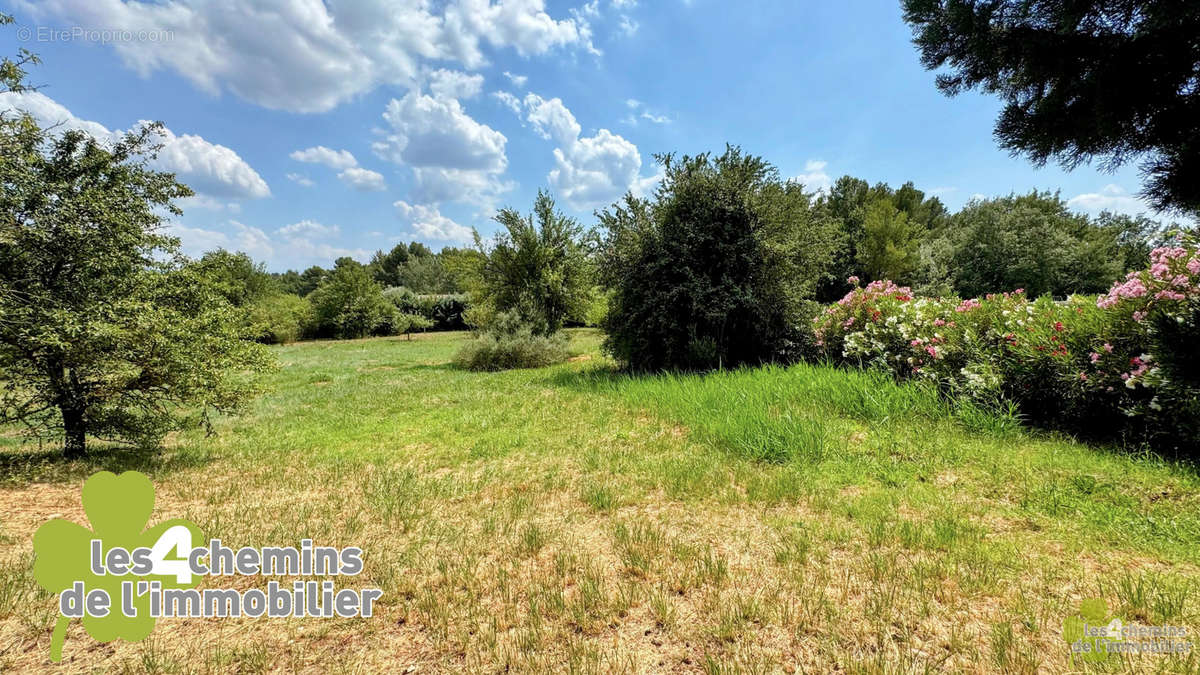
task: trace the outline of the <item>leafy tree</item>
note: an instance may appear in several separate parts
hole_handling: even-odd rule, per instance
[[[403,286],[403,282],[401,270],[410,259],[408,248],[405,244],[398,244],[388,252],[376,251],[369,265],[373,278],[385,287]]]
[[[304,283],[300,274],[294,270],[288,270],[283,273],[271,273],[271,277],[280,291],[284,293],[297,296],[301,295],[300,291]]]
[[[949,96],[976,88],[1000,97],[1005,103],[994,130],[1001,147],[1026,155],[1040,165],[1053,158],[1069,168],[1097,158],[1110,169],[1142,156],[1146,195],[1157,208],[1200,213],[1200,97],[1197,93],[1197,73],[1200,66],[1200,4],[1190,0],[1079,0],[1072,2],[1030,2],[1026,0],[902,0],[905,19],[912,27],[923,65],[929,69],[949,68],[937,77],[937,87]]]
[[[1094,223],[1106,236],[1111,238],[1117,256],[1121,262],[1123,272],[1147,268],[1150,264],[1150,253],[1156,247],[1168,243],[1168,229],[1160,223],[1141,215],[1132,216],[1105,211],[1100,214]]]
[[[1057,194],[1035,192],[1026,195],[974,201],[953,217],[954,245],[952,264],[956,277],[956,291],[965,297],[1024,288],[1031,297],[1047,294],[1063,296],[1073,293],[1101,293],[1124,272],[1123,261],[1119,255],[1115,237],[1092,224],[1086,216],[1070,212]]]
[[[397,313],[392,321],[392,333],[400,335],[405,335],[411,342],[411,336],[413,332],[426,330],[434,325],[434,321],[417,314]]]
[[[836,243],[828,271],[818,286],[817,294],[820,301],[829,302],[841,297],[848,289],[846,279],[852,275],[868,280],[881,279],[865,268],[863,261],[872,256],[878,257],[881,253],[860,251],[866,238],[865,221],[869,207],[884,199],[905,217],[905,222],[915,233],[934,232],[945,226],[948,214],[943,204],[935,197],[927,197],[909,181],[896,190],[882,182],[871,187],[865,180],[843,175],[820,199],[820,205],[839,226],[834,238]],[[907,272],[908,278],[894,279],[904,283],[933,275],[932,271],[922,268],[922,258],[918,255],[917,269]],[[907,239],[903,248],[909,249]],[[921,242],[918,234],[917,249]],[[877,237],[874,244],[880,244]]]
[[[313,323],[313,309],[310,303],[305,299],[289,293],[275,292],[258,299],[247,307],[247,321],[250,334],[256,341],[267,344],[287,344],[299,340],[307,327]]]
[[[26,67],[39,64],[40,58],[26,49],[20,48],[15,58],[5,57],[0,57],[0,93],[7,92],[17,92],[28,91],[34,89],[26,81]],[[14,18],[10,15],[0,13],[0,26],[6,26],[14,23]]]
[[[265,297],[279,292],[279,288],[270,274],[266,272],[264,263],[255,263],[247,254],[241,252],[233,253],[220,248],[204,254],[196,263],[197,271],[210,279],[224,297],[235,307],[243,307],[258,301]]]
[[[319,266],[311,266],[304,271],[301,275],[304,283],[301,289],[300,297],[305,297],[321,285],[329,276],[329,271],[324,269]]]
[[[920,258],[918,248],[921,232],[918,226],[910,221],[907,213],[896,208],[890,199],[876,199],[865,209],[862,225],[862,240],[857,249],[858,262],[864,275],[870,279],[888,279],[904,284],[910,284],[920,265]]]
[[[392,304],[383,296],[383,289],[372,278],[366,267],[350,258],[339,258],[335,265],[335,269],[321,285],[308,296],[313,308],[316,334],[321,337],[360,338],[375,333],[386,332],[396,311]]]
[[[446,247],[439,253],[439,257],[453,286],[453,292],[464,293],[478,297],[482,294],[482,270],[487,257],[478,249]]]
[[[436,255],[420,242],[412,242],[408,244],[398,244],[388,252],[378,251],[373,256],[369,268],[374,279],[386,288],[402,286],[421,294],[446,294],[463,292],[466,288],[458,283],[458,275],[466,271],[463,265],[467,257],[478,255],[477,251],[446,247]]]
[[[170,174],[149,169],[161,125],[148,125],[108,147],[76,130],[54,137],[39,129],[28,116],[4,119],[0,136],[6,149],[0,157],[0,218],[4,230],[0,248],[0,423],[21,422],[34,437],[65,436],[64,455],[77,458],[85,453],[87,436],[148,444],[158,441],[167,431],[198,422],[206,424],[212,411],[233,411],[259,389],[250,375],[270,367],[270,356],[259,346],[243,339],[239,314],[210,282],[178,254],[178,241],[160,232],[167,214],[180,215],[172,201],[193,194]]]
[[[419,293],[428,294],[443,294],[453,292],[457,290],[452,277],[443,265],[441,257],[433,254],[425,256],[411,256],[407,263],[400,269],[400,285],[410,288]]]
[[[581,228],[576,221],[555,210],[555,204],[549,194],[539,190],[532,215],[525,217],[511,208],[502,209],[494,218],[504,229],[496,235],[480,271],[484,299],[499,311],[512,313],[529,324],[534,335],[550,335],[561,329],[566,318],[585,311],[591,285],[591,270]]]
[[[431,257],[435,254],[427,246],[419,242],[413,241],[408,245],[409,254],[411,258],[426,258]]]
[[[730,146],[721,156],[658,156],[665,175],[652,201],[627,195],[624,203],[597,214],[607,233],[600,258],[601,278],[611,293],[603,325],[607,333],[606,348],[621,362],[634,370],[707,369],[793,357],[799,338],[797,327],[807,322],[808,304],[834,250],[837,225],[823,209],[816,208],[800,184],[782,181],[773,165]]]

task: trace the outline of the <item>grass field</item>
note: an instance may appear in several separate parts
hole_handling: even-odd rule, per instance
[[[369,619],[162,620],[150,640],[97,644],[74,622],[65,643],[63,669],[166,672],[292,670],[447,672],[851,671],[1061,672],[1074,670],[1060,627],[1084,597],[1102,597],[1126,623],[1200,625],[1200,479],[1195,469],[1139,454],[1093,447],[1021,428],[1008,416],[948,405],[932,393],[869,374],[804,365],[694,376],[625,377],[599,355],[597,333],[574,332],[576,359],[555,368],[487,374],[458,371],[448,364],[465,334],[301,344],[280,348],[273,389],[243,417],[221,420],[217,437],[180,434],[157,456],[97,447],[90,461],[69,464],[0,434],[0,671],[47,668],[55,599],[38,591],[31,577],[32,532],[54,515],[85,523],[79,499],[81,481],[96,470],[140,469],[153,477],[159,494],[153,522],[176,516],[194,519],[208,535],[237,546],[298,545],[300,539],[366,549],[366,572],[343,585],[384,589],[377,616]],[[1200,672],[1200,655],[1112,657],[1096,671]],[[243,589],[266,581],[234,578]]]

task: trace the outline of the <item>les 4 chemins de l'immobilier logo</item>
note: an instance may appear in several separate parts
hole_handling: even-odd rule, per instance
[[[305,580],[298,578],[354,576],[363,571],[364,553],[360,547],[316,546],[306,538],[297,546],[232,549],[217,539],[206,540],[199,526],[186,519],[169,519],[147,528],[156,498],[153,484],[146,475],[131,470],[118,476],[108,471],[91,475],[82,489],[82,504],[92,529],[58,517],[45,523],[34,533],[34,578],[43,589],[59,595],[59,614],[51,640],[51,661],[60,661],[69,622],[78,618],[89,635],[97,641],[108,642],[119,638],[138,642],[153,632],[158,618],[301,617],[332,618],[371,617],[382,590],[339,588],[333,579]],[[205,577],[221,578],[235,575],[297,577],[290,587],[272,579],[264,589],[196,588]]]

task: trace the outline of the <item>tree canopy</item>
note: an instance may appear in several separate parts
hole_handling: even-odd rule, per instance
[[[539,190],[532,214],[526,217],[510,207],[500,210],[495,219],[503,228],[495,237],[479,272],[481,288],[485,300],[498,311],[516,314],[537,336],[556,333],[569,317],[583,315],[591,298],[591,269],[583,239],[583,230],[575,220],[556,210],[554,201],[548,193]]]
[[[1064,2],[1016,0],[902,0],[905,19],[912,27],[923,65],[929,69],[948,69],[937,76],[937,88],[951,96],[975,88],[1000,97],[1005,105],[995,125],[995,134],[1001,146],[1041,164],[1053,158],[1070,168],[1095,159],[1110,169],[1139,158],[1146,182],[1144,193],[1156,208],[1200,214],[1200,39],[1200,4],[1192,0],[1083,0]]]
[[[628,195],[624,203],[597,215],[606,231],[600,266],[605,284],[612,290],[609,310],[604,322],[607,349],[620,361],[634,370],[704,369],[762,362],[781,357],[794,345],[797,327],[805,323],[804,308],[828,264],[837,239],[837,226],[798,183],[781,181],[775,168],[762,159],[729,146],[721,156],[659,156],[665,175],[652,201]]]
[[[6,152],[0,158],[0,221],[5,224],[0,250],[0,422],[19,422],[35,437],[65,436],[64,453],[74,458],[85,453],[86,437],[153,444],[167,431],[207,420],[212,411],[233,411],[258,390],[253,374],[269,367],[270,359],[261,346],[243,339],[241,316],[222,294],[222,289],[178,254],[178,241],[160,232],[166,216],[180,213],[172,201],[193,194],[172,175],[148,168],[160,126],[148,125],[109,147],[76,130],[52,137],[23,116],[4,120],[2,134]]]

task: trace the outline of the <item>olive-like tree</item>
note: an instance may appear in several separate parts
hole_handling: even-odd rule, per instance
[[[550,335],[560,330],[568,317],[582,315],[591,297],[592,271],[583,230],[575,220],[556,210],[554,201],[547,192],[539,191],[532,215],[525,217],[512,208],[502,209],[494,218],[504,229],[497,234],[480,270],[483,297],[498,311],[516,314],[537,335]]]

